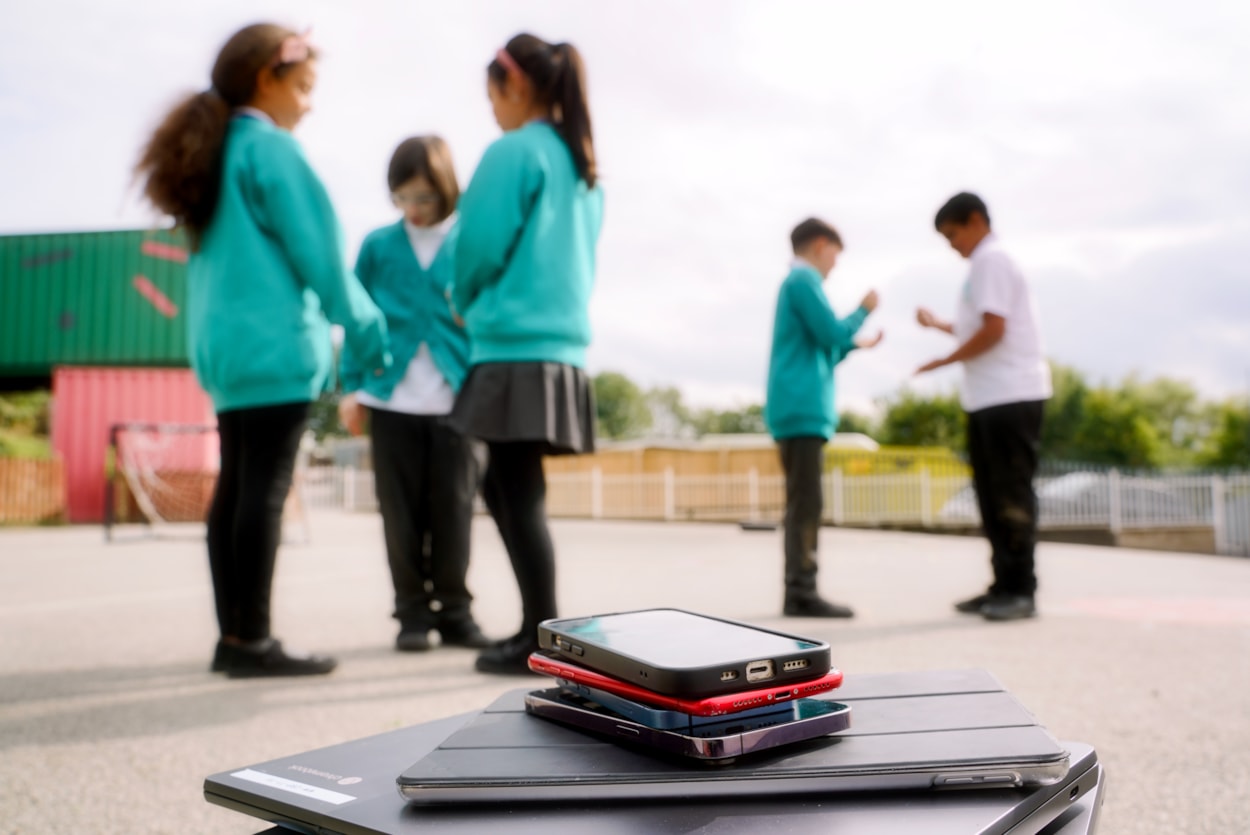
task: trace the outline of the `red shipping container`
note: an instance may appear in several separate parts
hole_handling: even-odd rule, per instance
[[[58,367],[53,372],[51,442],[64,465],[68,519],[75,523],[102,522],[104,511],[107,453],[111,426],[126,422],[174,423],[215,425],[216,419],[209,399],[189,369]],[[173,462],[188,469],[216,470],[218,465],[217,433],[207,433],[191,453],[181,446],[178,455],[195,459]]]

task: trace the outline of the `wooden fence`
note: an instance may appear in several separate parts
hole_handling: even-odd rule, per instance
[[[65,492],[64,469],[61,461],[12,458],[0,458],[0,524],[24,524],[58,522],[64,521],[65,511]]]

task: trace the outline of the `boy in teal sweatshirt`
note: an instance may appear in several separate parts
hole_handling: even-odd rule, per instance
[[[784,522],[785,579],[784,615],[819,617],[852,617],[852,609],[821,599],[816,589],[817,541],[823,502],[821,481],[824,446],[836,429],[837,417],[834,407],[834,368],[856,347],[872,347],[882,339],[882,333],[863,341],[855,336],[878,302],[877,291],[869,291],[856,311],[844,319],[837,319],[821,286],[842,251],[842,239],[831,225],[813,217],[800,223],[790,234],[795,258],[790,272],[780,287],[775,315],[765,410],[766,424],[777,443],[786,480],[786,508]]]

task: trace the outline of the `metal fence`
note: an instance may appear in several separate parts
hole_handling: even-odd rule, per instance
[[[1075,470],[1038,477],[1039,527],[1045,530],[1099,530],[1119,534],[1136,531],[1208,530],[1218,553],[1250,555],[1250,474],[1212,475],[1138,475],[1109,470]],[[670,470],[660,474],[606,475],[594,469],[590,472],[549,474],[547,505],[550,516],[575,518],[757,522],[780,522],[785,504],[784,478],[755,473],[702,476],[677,476]],[[972,528],[980,523],[975,495],[968,476],[946,473],[931,475],[926,469],[915,473],[848,475],[837,469],[825,474],[824,516],[829,523],[851,526],[891,526],[942,529]],[[304,492],[308,506],[376,510],[372,471],[348,467],[312,467],[305,473]]]

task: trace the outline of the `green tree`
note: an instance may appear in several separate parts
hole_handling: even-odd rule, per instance
[[[883,415],[876,438],[881,444],[905,446],[940,446],[961,452],[966,448],[965,417],[957,395],[952,393],[926,397],[909,389],[905,389],[883,401]]]
[[[652,428],[655,436],[669,438],[679,438],[692,436],[695,432],[692,423],[692,414],[684,403],[680,390],[675,387],[654,387],[645,393],[645,399],[652,416]]]
[[[652,425],[652,415],[642,390],[632,381],[622,373],[607,371],[594,376],[592,380],[596,402],[596,413],[600,434],[611,439],[620,439],[638,437],[645,433]]]
[[[740,409],[732,410],[719,410],[705,409],[698,412],[693,418],[692,422],[698,435],[717,434],[761,434],[767,431],[763,415],[763,406],[759,404],[752,404]]]
[[[841,433],[860,433],[875,439],[876,431],[871,418],[853,411],[845,411],[840,414],[837,431]]]
[[[1250,406],[1241,401],[1228,401],[1216,407],[1214,427],[1198,457],[1198,461],[1205,466],[1221,468],[1250,468]]]
[[[45,459],[51,457],[49,437],[50,431],[50,393],[46,389],[28,392],[0,393],[0,457],[12,457]]]
[[[1083,413],[1072,440],[1073,459],[1084,462],[1135,468],[1152,468],[1160,466],[1163,456],[1163,448],[1155,427],[1140,411],[1133,401],[1118,391],[1103,388],[1089,392],[1085,399]]]
[[[339,421],[337,409],[341,394],[326,392],[321,394],[319,398],[311,404],[309,412],[308,429],[312,431],[319,442],[328,437],[349,437],[349,434]]]
[[[1046,405],[1040,443],[1041,457],[1052,460],[1065,461],[1075,460],[1078,455],[1073,442],[1078,428],[1081,423],[1089,390],[1082,375],[1074,368],[1056,363],[1051,363],[1053,395]]]
[[[50,429],[50,393],[47,389],[23,392],[0,393],[0,429],[32,436],[48,436]]]
[[[1133,404],[1135,410],[1151,423],[1160,441],[1161,464],[1174,466],[1193,463],[1200,448],[1206,428],[1202,419],[1202,410],[1196,389],[1188,382],[1164,377],[1143,381],[1132,375],[1122,381],[1119,394]]]

